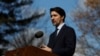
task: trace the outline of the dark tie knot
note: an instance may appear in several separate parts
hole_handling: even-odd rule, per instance
[[[55,30],[56,34],[58,30],[58,29],[57,27]]]
[[[56,32],[58,29],[59,28],[56,28]]]

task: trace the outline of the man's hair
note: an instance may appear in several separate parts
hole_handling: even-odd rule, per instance
[[[66,14],[64,10],[65,9],[63,9],[59,7],[53,7],[55,8],[50,8],[50,14],[52,11],[56,11],[60,16],[64,16],[63,23],[65,20]]]

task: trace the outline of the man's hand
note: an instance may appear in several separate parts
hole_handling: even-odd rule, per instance
[[[42,45],[42,47],[40,49],[50,52],[52,52],[52,49],[45,45]]]

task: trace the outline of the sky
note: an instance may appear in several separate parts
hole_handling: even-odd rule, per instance
[[[77,4],[77,0],[62,0],[64,1],[59,0],[55,1],[57,0],[35,0],[35,2],[37,5],[38,6],[43,7],[49,10],[51,7],[59,6],[63,8],[67,11],[73,10],[71,9],[73,8],[77,5],[74,4]]]

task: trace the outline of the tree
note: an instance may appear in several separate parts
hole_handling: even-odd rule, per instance
[[[24,30],[29,28],[30,24],[32,24],[33,29],[34,27],[36,23],[37,22],[33,22],[42,16],[45,15],[45,10],[43,9],[38,9],[32,8],[32,3],[33,5],[34,0],[0,0],[0,45],[3,45],[4,47],[4,43],[6,45],[10,43],[8,42],[10,41],[3,39],[9,35],[11,36],[12,34],[12,36],[16,34],[16,33],[20,33],[21,31],[25,31]]]
[[[85,9],[84,9],[81,7],[77,7],[77,10],[74,11],[73,17],[75,22],[79,28],[81,30],[82,34],[80,37],[79,41],[81,44],[85,44],[81,47],[84,49],[83,52],[85,55],[86,56],[95,56],[95,55],[99,56],[100,54],[97,52],[100,52],[100,46],[99,48],[100,44],[100,0],[86,0],[84,3]]]

